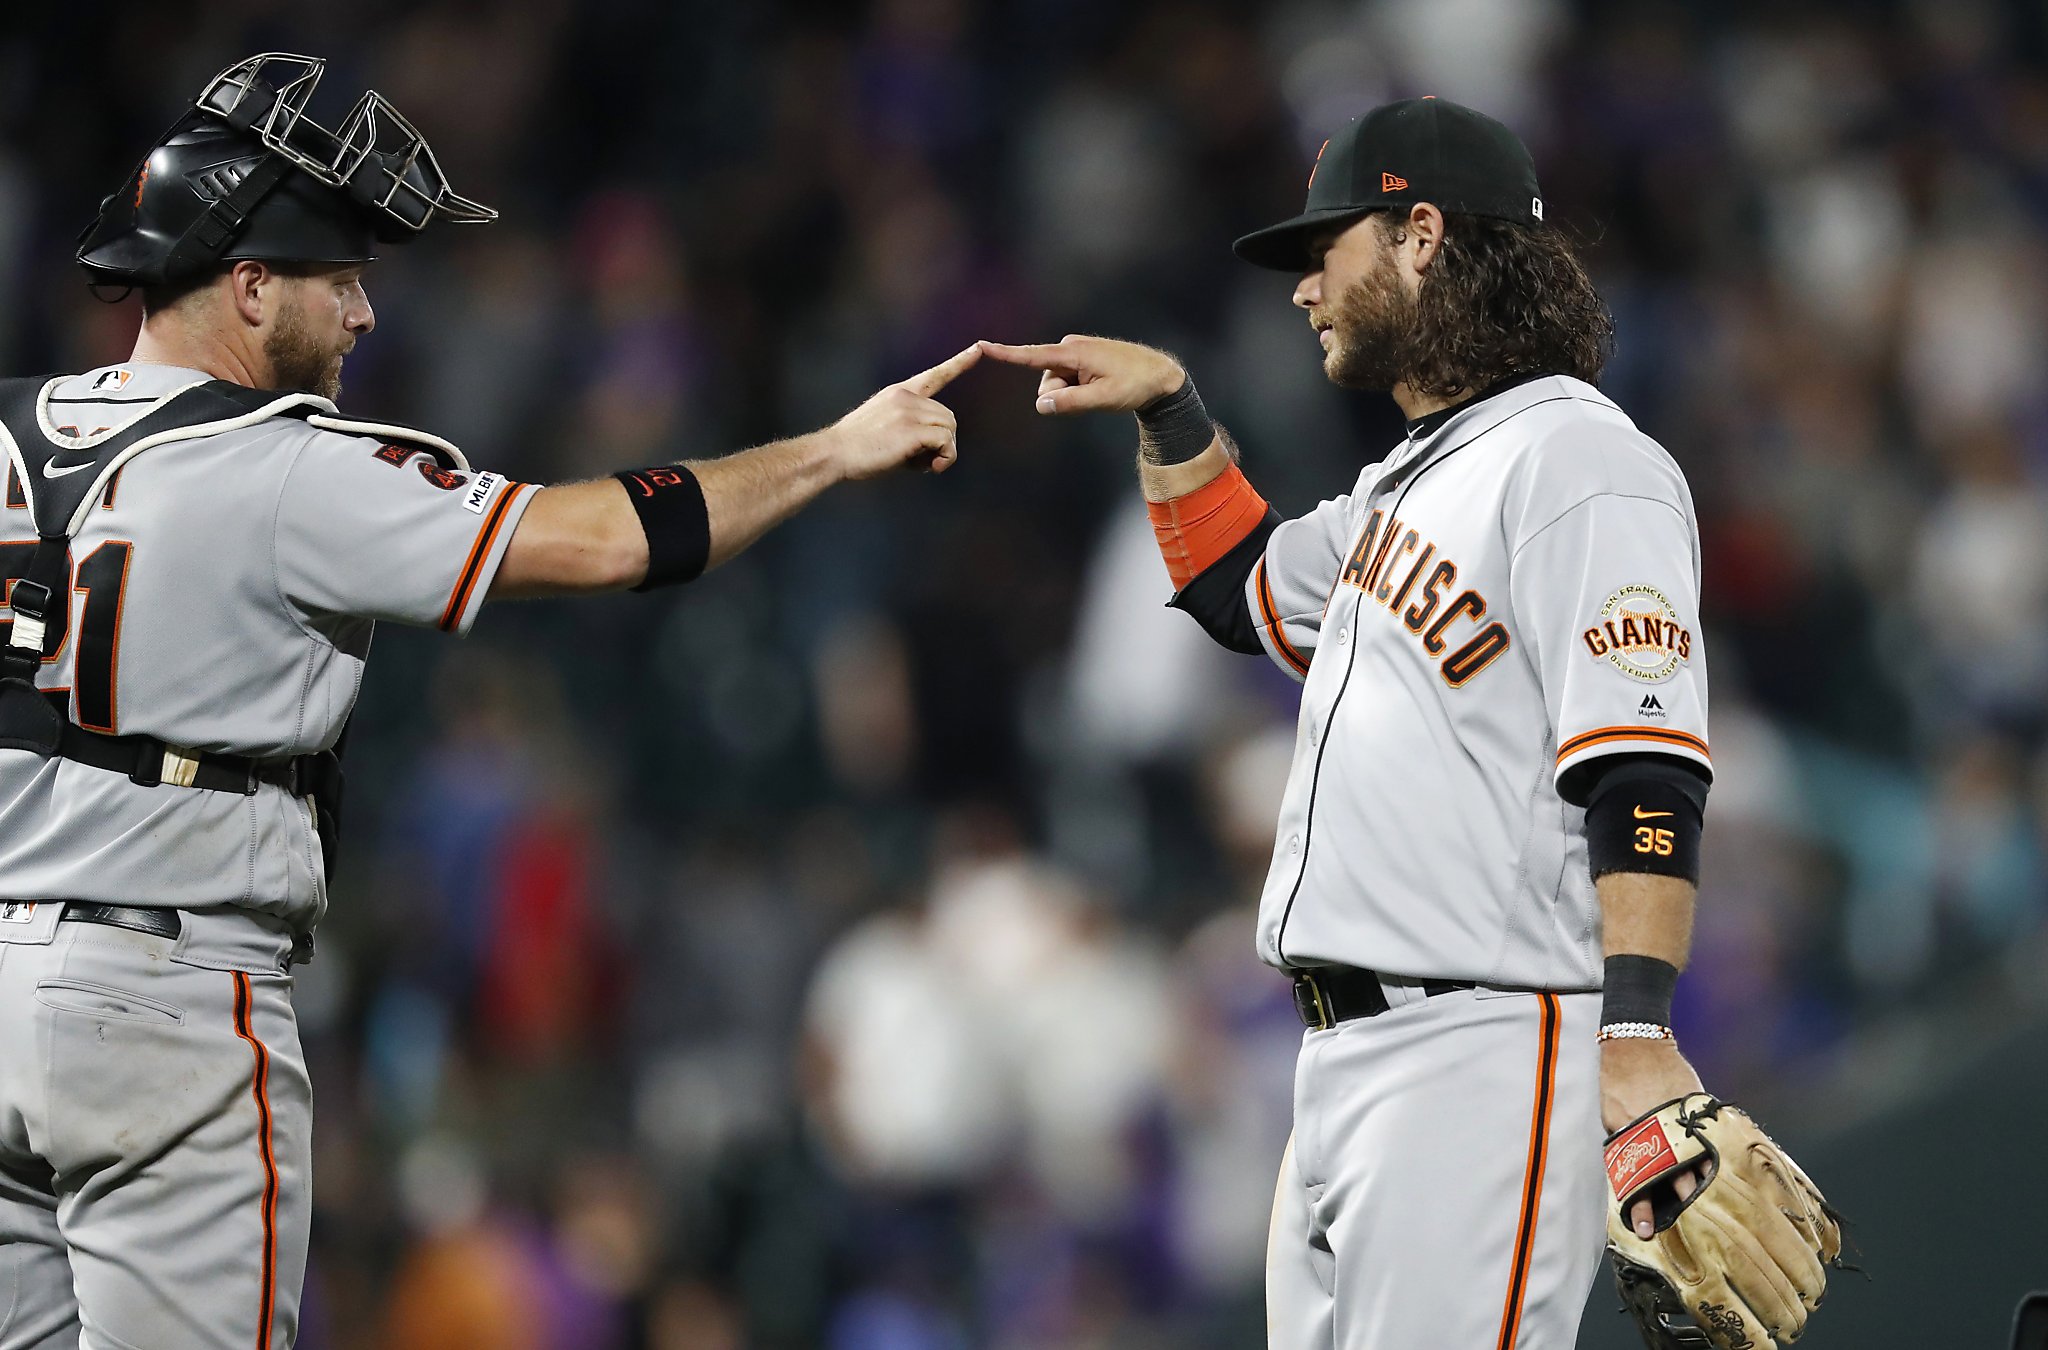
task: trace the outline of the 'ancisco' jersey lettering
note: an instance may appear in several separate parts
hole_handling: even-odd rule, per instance
[[[1245,599],[1269,656],[1305,684],[1294,759],[1260,910],[1259,954],[1278,967],[1338,962],[1403,976],[1558,989],[1592,989],[1600,984],[1599,910],[1570,776],[1605,754],[1652,751],[1681,757],[1709,773],[1705,655],[1698,628],[1700,569],[1697,522],[1685,480],[1672,459],[1590,384],[1546,376],[1477,401],[1362,474],[1354,490],[1276,528],[1246,584]]]
[[[533,491],[495,475],[450,471],[396,427],[386,435],[341,432],[275,417],[235,430],[164,445],[129,460],[112,479],[72,540],[72,600],[37,684],[68,693],[71,719],[98,732],[151,735],[178,747],[259,757],[299,755],[332,747],[355,701],[376,619],[468,631]],[[270,785],[252,795],[135,784],[122,774],[24,751],[0,750],[0,896],[202,907],[229,903],[275,914],[304,929],[316,922],[326,901],[319,841],[307,804]],[[59,381],[45,403],[45,427],[83,447],[118,430],[203,374],[130,362]],[[0,519],[0,576],[20,577],[34,548],[35,530],[12,467]]]

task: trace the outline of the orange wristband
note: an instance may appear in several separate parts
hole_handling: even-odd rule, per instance
[[[1148,502],[1148,513],[1176,592],[1220,559],[1255,530],[1270,508],[1234,463],[1219,476],[1195,491],[1163,502]]]

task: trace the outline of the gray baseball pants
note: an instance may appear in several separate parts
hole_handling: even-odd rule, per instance
[[[1268,1247],[1267,1296],[1270,1350],[1570,1350],[1603,1249],[1607,1184],[1602,1166],[1597,1053],[1598,994],[1464,989],[1425,998],[1419,986],[1383,980],[1391,1010],[1305,1034],[1295,1076],[1295,1128],[1279,1177]]]
[[[290,940],[276,921],[236,909],[187,914],[182,938],[169,939],[102,925],[55,921],[60,907],[44,902],[27,918],[13,905],[0,929],[0,1350],[289,1350],[296,1332],[310,1217],[310,1086],[298,1040],[284,960]]]

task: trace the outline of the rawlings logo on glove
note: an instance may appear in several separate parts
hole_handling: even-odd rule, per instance
[[[1840,1264],[1840,1221],[1809,1178],[1745,1113],[1701,1092],[1667,1104],[1617,1132],[1607,1141],[1606,1162],[1614,1201],[1608,1215],[1609,1248],[1621,1297],[1652,1350],[1768,1350],[1797,1339],[1825,1292],[1828,1266]],[[1625,1218],[1629,1205],[1648,1189],[1656,1213],[1655,1232],[1647,1241],[1637,1236]],[[1682,1202],[1666,1183],[1684,1169],[1697,1166],[1703,1177],[1697,1189]]]

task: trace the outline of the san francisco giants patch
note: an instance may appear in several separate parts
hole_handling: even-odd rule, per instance
[[[441,467],[430,459],[422,459],[419,464],[419,471],[425,480],[441,490],[452,491],[464,485],[467,481],[463,476]]]
[[[1599,611],[1599,622],[1583,631],[1582,638],[1592,656],[1606,661],[1628,677],[1651,684],[1667,680],[1689,661],[1693,634],[1679,621],[1675,608],[1664,593],[1652,586],[1637,584],[1621,587],[1606,598]]]

